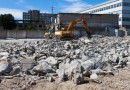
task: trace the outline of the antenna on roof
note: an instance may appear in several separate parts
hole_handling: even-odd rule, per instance
[[[54,8],[54,6],[51,7],[52,11],[52,15],[53,14]]]

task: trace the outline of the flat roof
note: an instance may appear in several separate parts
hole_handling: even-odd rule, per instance
[[[105,5],[113,2],[119,1],[121,0],[110,0],[96,5],[95,6],[91,6],[90,8],[87,8],[87,10],[85,9],[77,12],[79,12],[86,11],[91,9],[96,8],[96,7]]]
[[[61,14],[71,14],[84,15],[119,15],[117,14],[95,14],[83,13],[58,13]]]

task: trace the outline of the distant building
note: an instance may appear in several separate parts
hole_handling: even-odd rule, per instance
[[[26,22],[28,22],[28,20],[32,20],[32,21],[41,21],[41,22],[44,22],[45,25],[53,24],[55,22],[55,19],[57,18],[57,14],[50,14],[50,13],[40,13],[40,11],[39,10],[29,10],[28,12],[23,12],[23,20],[25,20]],[[26,20],[27,20],[27,21]]]
[[[119,20],[119,25],[120,27],[124,27],[127,28],[128,33],[130,36],[130,0],[109,0],[105,2],[91,7],[89,8],[87,8],[78,12],[78,13],[82,13],[97,14],[118,14],[119,15],[118,22]]]
[[[30,10],[27,12],[23,12],[23,20],[32,20],[39,21],[40,19],[40,11],[38,10]]]

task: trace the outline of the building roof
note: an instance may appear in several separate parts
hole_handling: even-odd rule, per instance
[[[87,8],[83,10],[78,11],[77,13],[81,12],[95,8],[101,6],[106,5],[113,2],[119,1],[121,0],[108,0],[108,1],[98,4],[94,6],[92,6],[89,8]]]

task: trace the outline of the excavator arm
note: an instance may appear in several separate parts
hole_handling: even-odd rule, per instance
[[[73,26],[74,25],[81,21],[87,33],[89,39],[90,37],[91,39],[91,34],[88,27],[86,22],[85,19],[77,19],[71,22],[70,23],[67,28],[66,31],[71,31]]]
[[[87,24],[85,20],[86,19],[82,19],[82,23],[87,33],[88,37],[88,38],[92,38],[92,37]]]
[[[69,24],[66,31],[68,31],[72,30],[73,25],[77,24],[80,20],[81,19],[76,19],[78,20],[75,20],[69,23]]]

